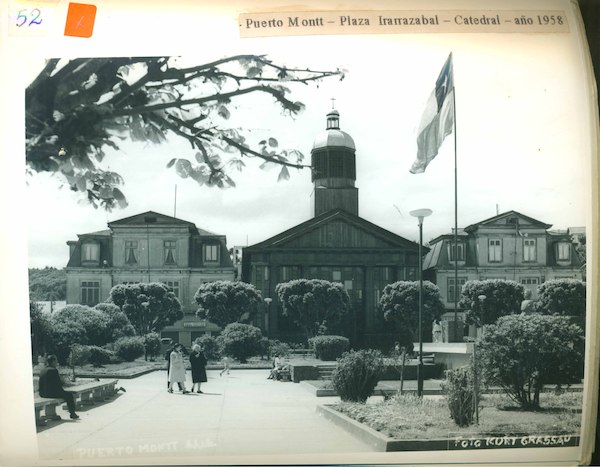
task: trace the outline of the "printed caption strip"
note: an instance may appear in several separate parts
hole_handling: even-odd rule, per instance
[[[303,35],[360,34],[438,33],[569,33],[569,28],[565,11],[531,10],[454,10],[368,11],[339,11],[252,13],[239,14],[240,37],[249,37]]]
[[[8,36],[21,36],[34,37],[47,35],[54,22],[63,20],[57,14],[60,0],[11,0],[9,5],[8,26]],[[92,37],[96,14],[96,6],[92,4],[69,3],[65,21],[64,36],[87,38]]]

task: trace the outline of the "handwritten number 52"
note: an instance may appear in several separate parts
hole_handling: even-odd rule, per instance
[[[38,8],[31,9],[31,18],[29,18],[27,14],[23,14],[29,10],[25,9],[19,10],[16,18],[17,22],[16,23],[17,27],[21,27],[25,25],[29,21],[28,25],[30,26],[34,24],[38,24],[38,25],[42,23],[41,12]]]

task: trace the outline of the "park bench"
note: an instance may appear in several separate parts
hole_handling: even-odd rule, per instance
[[[95,381],[78,386],[66,387],[65,391],[73,393],[76,407],[80,408],[84,405],[89,405],[106,400],[115,394],[117,390],[116,387],[118,380],[109,380],[107,381]],[[34,400],[35,415],[36,425],[44,425],[46,420],[60,420],[61,418],[56,412],[56,406],[63,404],[63,409],[67,409],[66,404],[62,398],[47,398],[37,395]],[[40,413],[44,410],[44,418]]]
[[[292,349],[290,352],[291,355],[301,357],[309,357],[314,356],[314,350],[312,349]]]

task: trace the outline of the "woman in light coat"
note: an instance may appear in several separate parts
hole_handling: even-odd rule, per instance
[[[183,356],[183,347],[181,344],[177,344],[170,356],[169,383],[169,388],[168,390],[171,394],[173,391],[173,387],[174,383],[180,383],[182,390],[184,394],[188,393],[185,387],[186,371],[185,364]]]

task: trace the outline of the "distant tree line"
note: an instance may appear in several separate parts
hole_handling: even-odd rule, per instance
[[[44,267],[43,269],[35,268],[29,268],[29,288],[30,300],[35,302],[40,301],[59,301],[66,300],[66,273],[65,269],[59,269],[52,267]]]

